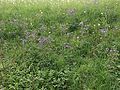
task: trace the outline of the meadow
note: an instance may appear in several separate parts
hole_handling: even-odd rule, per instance
[[[0,0],[0,90],[120,90],[120,0]]]

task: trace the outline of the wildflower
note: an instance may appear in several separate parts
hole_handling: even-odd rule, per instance
[[[41,13],[42,14],[43,14],[42,10]]]
[[[79,39],[79,36],[77,36],[77,39]]]
[[[64,43],[64,48],[71,48],[71,47],[69,43]]]
[[[86,13],[86,11],[83,12]]]
[[[91,29],[90,28],[90,26],[89,25],[85,25],[84,29],[87,30]]]
[[[68,9],[67,12],[68,15],[75,15],[76,11],[76,9],[72,8],[73,9]]]
[[[99,22],[98,25],[99,26],[100,26]]]
[[[32,26],[33,25],[31,21],[30,25]]]
[[[43,14],[42,10],[40,10],[40,13]]]
[[[67,2],[70,2],[70,0],[67,0]]]
[[[109,51],[112,53],[119,53],[119,51],[115,48],[114,48]]]
[[[106,33],[108,31],[105,27],[104,29],[100,29],[101,34],[102,33]]]
[[[40,36],[42,37],[38,38],[39,45],[42,47],[45,45],[49,44],[50,43],[50,39],[51,38],[47,37],[42,36],[44,37]]]
[[[36,32],[25,32],[25,39],[29,40],[31,38],[35,40],[36,38]]]
[[[14,5],[15,3],[16,2],[11,3]]]
[[[103,15],[103,13],[100,14]]]

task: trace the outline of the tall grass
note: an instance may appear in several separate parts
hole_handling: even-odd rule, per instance
[[[120,1],[118,0],[58,0],[0,0],[0,88],[4,90],[66,90],[120,90],[120,5],[119,7]]]

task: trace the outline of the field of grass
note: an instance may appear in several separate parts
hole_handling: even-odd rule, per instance
[[[1,90],[120,90],[120,0],[0,0],[0,86]]]

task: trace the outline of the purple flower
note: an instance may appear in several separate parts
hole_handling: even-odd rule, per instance
[[[42,37],[38,38],[38,42],[40,46],[41,47],[42,47],[49,44],[51,41],[51,39],[49,37],[41,36]]]
[[[104,28],[99,30],[101,31],[99,32],[103,33],[107,33],[108,31],[108,29]]]
[[[68,43],[64,43],[64,48],[71,48],[71,45]]]
[[[74,8],[71,8],[67,9],[67,14],[70,15],[75,15],[76,11],[76,9]]]

